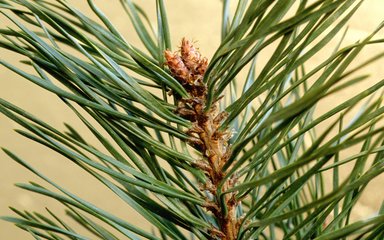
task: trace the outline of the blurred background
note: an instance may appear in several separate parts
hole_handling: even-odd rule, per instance
[[[123,202],[112,195],[96,181],[72,164],[53,152],[26,139],[14,132],[19,126],[0,114],[0,146],[7,148],[16,153],[52,179],[74,193],[111,212],[136,224],[144,226],[145,222],[139,215],[131,211]],[[182,37],[186,37],[194,41],[204,56],[211,58],[220,41],[221,5],[221,0],[167,0],[166,3],[174,49],[176,49]],[[69,109],[54,95],[46,92],[0,65],[0,97],[5,99],[23,108],[46,121],[59,129],[64,130],[64,122],[69,123],[80,131],[84,136],[90,136]],[[40,181],[26,170],[12,161],[1,150],[0,155],[0,215],[8,215],[12,214],[8,206],[24,209],[43,211],[45,207],[60,212],[61,207],[58,203],[24,191],[14,186],[16,182]],[[345,43],[352,43],[368,35],[384,18],[384,0],[366,0],[351,21]],[[129,24],[129,18],[124,12],[118,0],[95,0],[96,5],[100,7],[128,41],[139,46],[138,39],[133,29]],[[372,215],[379,207],[383,198],[383,190],[384,178],[380,177],[374,180],[359,203],[354,214],[354,219],[360,219]],[[7,222],[0,221],[0,239],[32,239],[30,236]],[[366,87],[384,78],[384,61],[383,60],[365,68],[364,72],[369,73],[372,77],[362,85],[355,86],[357,88]],[[323,101],[319,107],[319,112],[331,104],[354,95],[354,89],[349,89]],[[148,13],[151,20],[155,23],[155,1],[137,1]],[[0,58],[19,66],[20,56],[5,50],[0,50]],[[94,17],[85,0],[67,0],[74,6],[80,9],[83,13]],[[361,57],[361,62],[369,56],[384,50],[384,45],[376,45],[365,50]],[[318,62],[330,52],[325,49],[317,58],[313,59],[314,63]],[[1,17],[1,28],[5,27],[10,23]],[[144,227],[150,231],[149,226]]]

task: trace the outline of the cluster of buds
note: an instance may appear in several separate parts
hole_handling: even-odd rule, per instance
[[[167,49],[164,53],[166,61],[166,64],[174,77],[181,83],[191,96],[200,99],[205,98],[206,92],[206,87],[203,81],[204,74],[206,70],[208,63],[207,59],[204,57],[202,57],[198,50],[187,40],[183,37],[182,42],[180,49],[180,56],[177,52],[173,53]]]

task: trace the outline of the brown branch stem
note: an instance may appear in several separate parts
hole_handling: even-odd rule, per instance
[[[183,39],[180,50],[181,56],[176,53],[165,51],[166,63],[174,77],[182,84],[191,97],[187,99],[181,99],[176,112],[182,117],[189,120],[193,123],[193,127],[188,129],[187,133],[190,137],[190,145],[198,149],[203,158],[195,162],[195,167],[205,172],[207,177],[207,182],[203,184],[203,190],[210,192],[213,198],[207,202],[206,209],[210,211],[217,220],[218,228],[213,227],[209,231],[213,239],[232,240],[236,239],[238,232],[238,221],[236,217],[235,211],[237,203],[234,193],[226,194],[224,200],[226,205],[227,211],[221,208],[217,189],[225,174],[222,168],[230,156],[231,152],[229,143],[230,133],[228,130],[220,130],[221,123],[227,117],[227,113],[218,111],[218,103],[219,99],[207,110],[205,110],[207,98],[207,85],[202,81],[207,65],[207,59],[202,57],[189,41]],[[219,192],[224,192],[234,186],[235,182],[234,178],[230,178],[223,183]]]

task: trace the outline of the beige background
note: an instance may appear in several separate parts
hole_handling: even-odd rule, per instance
[[[11,130],[20,127],[0,114],[0,146],[7,147],[27,160],[50,177],[83,198],[92,199],[92,202],[134,223],[142,225],[144,221],[137,215],[133,213],[119,200],[114,197],[94,180],[53,152],[22,138]],[[220,36],[220,0],[167,0],[167,4],[174,48],[183,36],[195,40],[201,51],[205,56],[211,56],[218,45]],[[63,122],[67,122],[77,127],[81,126],[72,113],[53,95],[45,92],[2,67],[0,67],[0,97],[10,101],[26,109],[59,129],[63,129]],[[15,182],[39,181],[31,174],[0,152],[0,215],[8,215],[12,212],[6,207],[13,206],[18,208],[44,211],[44,207],[57,210],[61,205],[41,197],[28,193],[13,186]],[[350,29],[346,41],[353,42],[365,36],[384,19],[384,0],[367,0],[363,5],[349,25]],[[123,13],[117,0],[105,1],[100,0],[95,3],[100,6],[123,34],[130,41],[136,42],[137,38],[128,25],[128,17]],[[372,183],[367,194],[362,199],[359,204],[359,212],[355,212],[355,217],[359,218],[373,214],[379,205],[381,200],[383,176]],[[10,224],[0,221],[0,239],[32,239],[29,235]],[[377,64],[366,69],[372,76],[365,86],[358,86],[365,87],[384,78],[384,60]],[[355,90],[349,90],[332,97],[323,102],[323,110],[335,101],[353,95]],[[16,64],[19,57],[8,51],[0,50],[0,57]],[[86,13],[90,13],[85,0],[69,1]],[[361,60],[367,56],[384,50],[384,46],[376,46],[368,49],[362,56]],[[150,17],[154,20],[154,1],[140,1],[151,6],[144,6],[152,12]],[[2,28],[8,22],[2,21]],[[328,53],[324,51],[324,57]],[[321,54],[318,59],[322,58]]]

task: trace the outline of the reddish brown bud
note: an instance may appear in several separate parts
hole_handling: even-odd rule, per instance
[[[168,50],[167,49],[164,53],[167,65],[173,76],[184,83],[189,82],[191,77],[190,78],[190,73],[189,71],[182,60],[181,57],[176,54],[175,54]]]
[[[199,62],[197,68],[196,67],[196,72],[201,75],[205,75],[204,74],[207,68],[208,62],[208,60],[206,58],[202,58]]]
[[[180,51],[181,49],[181,57],[187,68],[193,72],[194,74],[199,65],[201,56],[200,54],[190,42],[184,38],[183,37]]]

